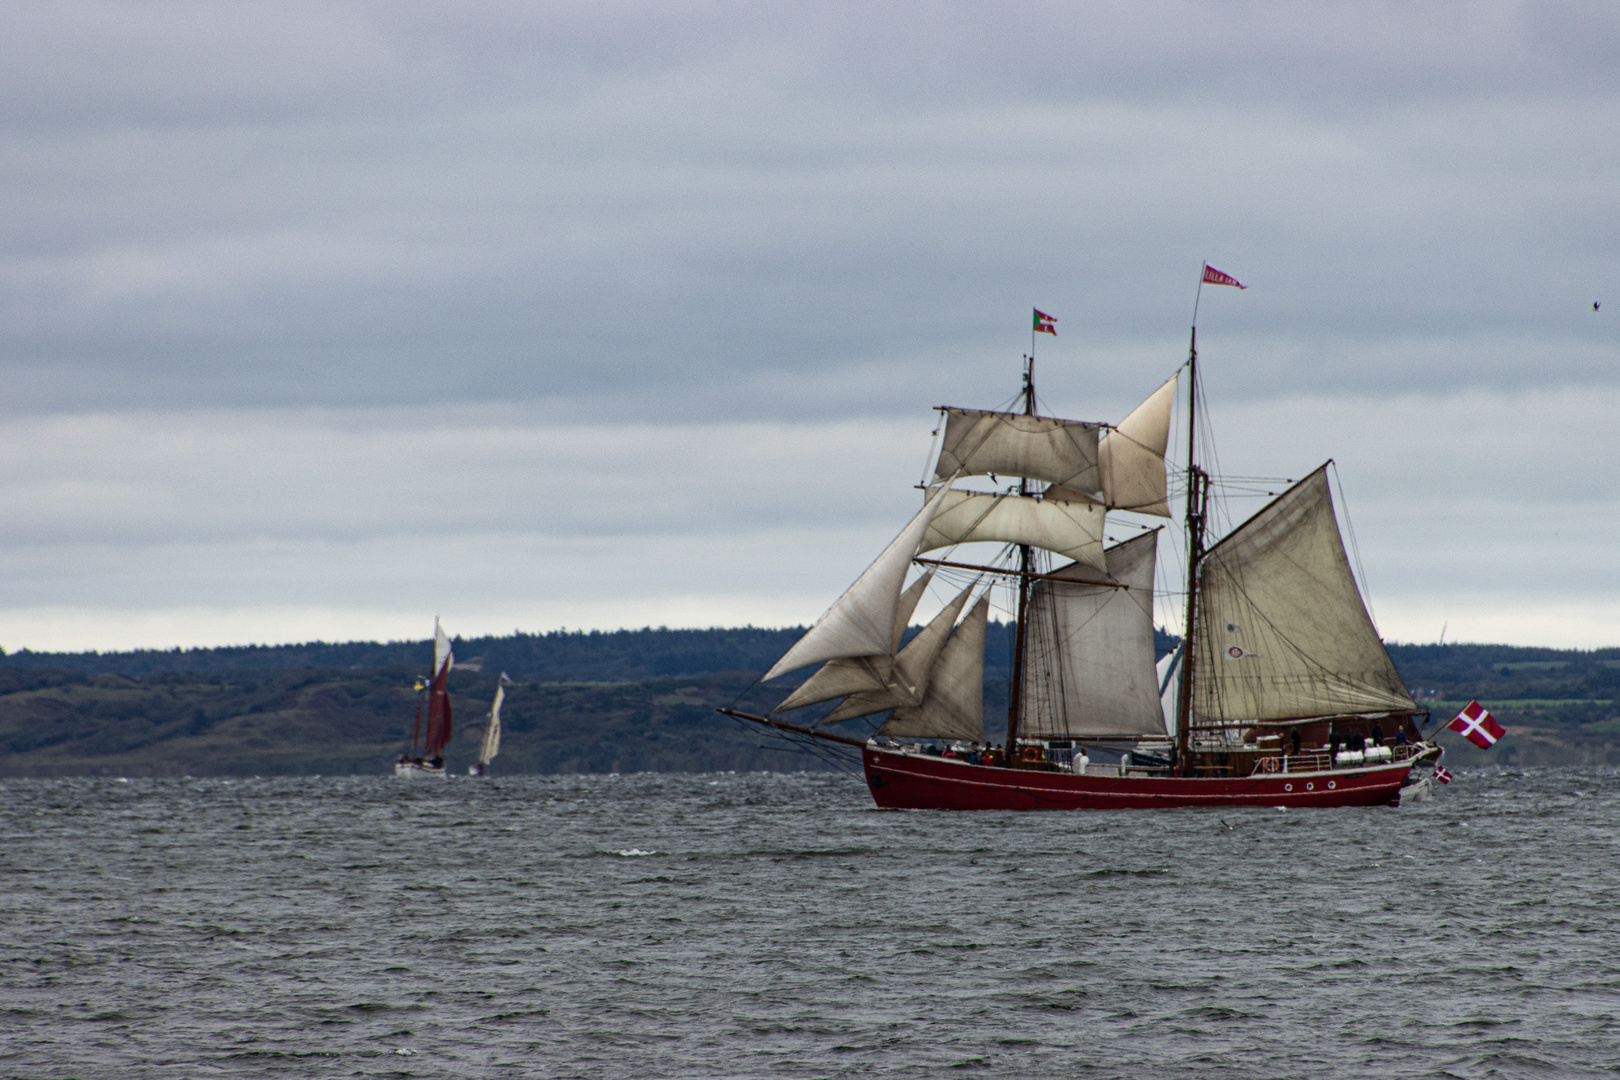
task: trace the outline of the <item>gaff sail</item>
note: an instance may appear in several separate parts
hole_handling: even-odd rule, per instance
[[[1355,581],[1338,528],[1325,465],[1290,488],[1209,550],[1201,564],[1193,690],[1195,724],[1241,724],[1382,711],[1412,711],[1416,708],[1373,625]]]

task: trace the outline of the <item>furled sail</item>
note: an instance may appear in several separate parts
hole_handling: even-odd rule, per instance
[[[888,651],[878,655],[831,660],[791,693],[782,703],[772,710],[773,714],[859,693],[883,690],[889,679],[894,659],[916,607],[932,579],[933,571],[927,571],[902,593],[897,608]]]
[[[1170,378],[1113,430],[1105,432],[1099,442],[1099,469],[1105,500],[1109,507],[1165,517],[1170,517],[1167,494],[1166,452],[1179,372]]]
[[[504,698],[504,683],[508,680],[506,674],[502,672],[492,706],[487,726],[481,743],[478,760],[480,764],[487,766],[498,754],[501,740],[501,722],[500,713]]]
[[[852,695],[818,724],[825,725],[905,705],[918,705],[922,700],[932,671],[946,645],[951,630],[967,601],[974,586],[970,585],[941,610],[895,657],[890,676],[882,688]]]
[[[989,603],[987,597],[981,597],[950,638],[932,672],[922,701],[919,705],[896,707],[880,729],[879,734],[902,737],[961,739],[974,742],[985,742],[983,703],[983,675],[986,631]]]
[[[920,543],[921,552],[962,543],[986,541],[1029,545],[1055,553],[1098,570],[1105,570],[1106,563],[1103,550],[1104,507],[1095,503],[999,494],[946,491],[942,502],[937,494],[929,505],[939,505]]]
[[[763,677],[768,680],[793,670],[837,658],[877,655],[889,650],[902,585],[918,546],[942,502],[951,492],[947,482],[926,502],[925,506],[850,587]]]
[[[1030,595],[1022,698],[1024,706],[1018,734],[1030,737],[1059,737],[1121,735],[1162,736],[1166,734],[1155,667],[1153,627],[1153,591],[1158,533],[1156,529],[1106,550],[1108,575],[1124,588],[1065,580],[1061,576],[1096,577],[1092,568],[1073,563],[1034,583]]]
[[[958,475],[1001,475],[1037,479],[1089,493],[1101,491],[1098,475],[1099,424],[1020,414],[944,407],[946,425],[935,476],[942,480]]]
[[[1208,551],[1201,564],[1196,663],[1193,671],[1195,724],[1230,724],[1415,708],[1369,617],[1351,571],[1336,520],[1325,465],[1289,489]]]

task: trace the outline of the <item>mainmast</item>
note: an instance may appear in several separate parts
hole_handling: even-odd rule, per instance
[[[1188,463],[1186,498],[1187,571],[1186,622],[1183,639],[1179,688],[1177,736],[1175,768],[1178,775],[1187,775],[1190,767],[1189,756],[1195,650],[1194,646],[1199,562],[1202,558],[1208,494],[1208,477],[1196,464],[1195,452],[1197,388],[1196,305],[1195,318],[1191,332],[1189,352]]]
[[[1023,673],[1027,638],[1027,611],[1031,581],[1031,545],[1021,544],[1019,548],[1019,560],[1018,595],[1012,679],[1009,695],[1008,727],[1005,748],[1005,761],[1011,767],[1019,767],[1021,763],[1017,749],[1022,702]],[[1035,394],[1033,380],[1034,357],[1033,353],[1026,357],[1024,376],[1024,415],[1035,415]],[[1028,495],[1028,478],[1021,478],[1019,488],[1020,496]]]

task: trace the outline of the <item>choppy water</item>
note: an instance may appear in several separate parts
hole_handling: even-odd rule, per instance
[[[1434,802],[1402,809],[949,814],[877,812],[858,781],[844,775],[654,775],[401,782],[391,779],[5,781],[0,806],[7,841],[0,847],[0,1074],[31,1077],[270,1076],[800,1077],[881,1075],[1030,1077],[1563,1076],[1612,1072],[1620,1054],[1620,938],[1613,912],[1620,886],[1617,776],[1612,770],[1464,774]]]

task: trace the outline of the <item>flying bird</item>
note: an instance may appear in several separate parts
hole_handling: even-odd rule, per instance
[[[1598,311],[1600,307],[1600,303],[1595,301],[1592,306],[1594,313]]]

